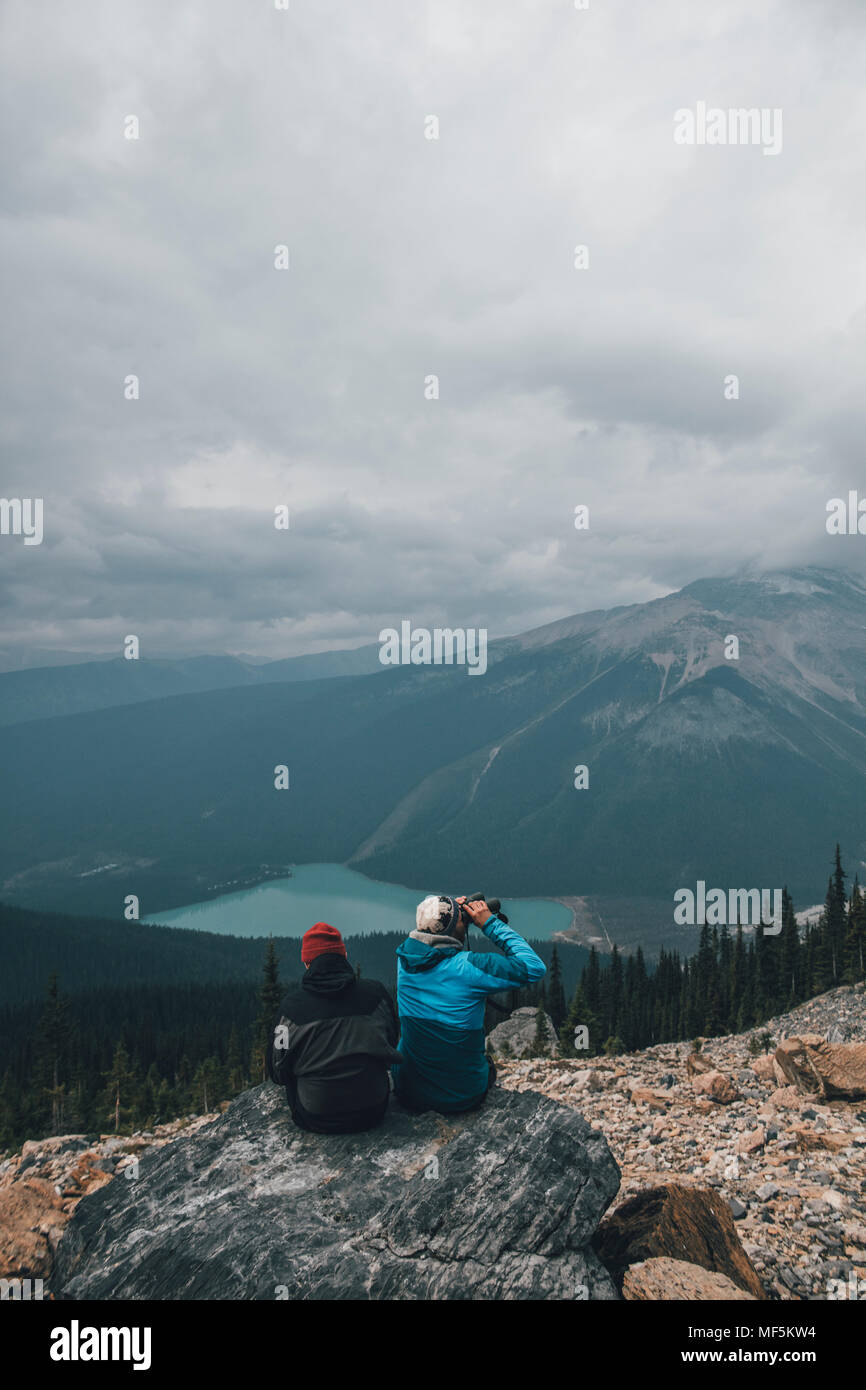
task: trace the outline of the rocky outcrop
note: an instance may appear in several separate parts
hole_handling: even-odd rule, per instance
[[[713,1273],[723,1274],[737,1286],[757,1299],[765,1297],[757,1274],[739,1242],[729,1206],[710,1190],[693,1188],[671,1183],[640,1192],[622,1204],[601,1226],[593,1242],[594,1248],[620,1286],[627,1267],[654,1257],[666,1257],[696,1265]]]
[[[666,1257],[656,1257],[631,1266],[626,1270],[623,1281],[623,1298],[632,1301],[755,1301],[755,1296],[738,1287],[729,1277],[717,1272],[712,1272],[691,1263]]]
[[[359,1135],[321,1137],[294,1128],[281,1091],[267,1084],[244,1093],[217,1119],[166,1148],[142,1154],[135,1181],[113,1183],[80,1201],[59,1246],[50,1290],[60,1299],[584,1299],[614,1299],[617,1290],[589,1243],[619,1186],[619,1172],[604,1137],[574,1111],[532,1092],[522,1095],[493,1090],[481,1110],[462,1117],[411,1115],[393,1102],[383,1128]]]
[[[496,1056],[519,1058],[531,1056],[536,1045],[537,1027],[537,1009],[530,1007],[522,1007],[513,1011],[508,1018],[491,1030],[487,1037],[488,1046]],[[545,1055],[552,1057],[558,1056],[558,1046],[556,1040],[556,1033],[550,1015],[544,1014],[548,1041],[546,1046]]]
[[[856,1100],[866,1098],[866,1043],[831,1043],[816,1035],[787,1038],[781,1043],[774,1054],[774,1069],[780,1085],[789,1084],[795,1086],[800,1093],[816,1095],[828,1099]]]

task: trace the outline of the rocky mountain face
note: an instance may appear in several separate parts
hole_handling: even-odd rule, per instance
[[[853,1296],[866,1300],[866,993],[861,985],[833,990],[747,1034],[706,1040],[696,1055],[689,1044],[665,1044],[622,1057],[569,1060],[497,1060],[499,1085],[513,1090],[540,1092],[578,1109],[608,1140],[622,1172],[621,1188],[605,1225],[615,1232],[597,1248],[621,1277],[624,1248],[628,1263],[675,1257],[683,1247],[655,1231],[652,1241],[646,1238],[646,1194],[673,1182],[724,1202],[766,1297],[785,1300]],[[664,1270],[634,1271],[622,1284],[625,1297],[657,1298]],[[749,1046],[751,1036],[769,1049],[754,1055]],[[696,1287],[679,1273],[676,1284],[684,1290]]]
[[[491,645],[489,670],[474,679],[458,666],[400,666],[371,675],[210,690],[0,728],[0,761],[16,795],[0,805],[0,896],[20,905],[116,913],[132,878],[149,911],[159,908],[160,885],[243,863],[349,862],[379,880],[484,887],[502,896],[640,897],[669,905],[666,945],[694,946],[673,928],[673,893],[701,880],[724,889],[788,885],[800,907],[822,900],[836,840],[852,873],[866,861],[866,585],[843,572],[806,569],[742,580],[704,580],[652,603],[587,614]],[[274,791],[272,768],[289,766],[291,792]],[[117,766],[135,767],[134,795],[118,777]],[[575,768],[588,768],[588,786],[575,788]]]
[[[866,806],[862,794],[866,755],[866,585],[855,576],[806,568],[742,580],[701,580],[661,600],[560,622],[503,645],[501,656],[473,692],[457,692],[457,700],[515,704],[509,729],[492,733],[474,753],[439,767],[414,788],[355,853],[355,864],[379,878],[399,877],[408,857],[426,882],[472,870],[508,893],[661,897],[701,879],[726,886],[787,883],[799,901],[816,901],[827,884],[805,876],[819,846],[846,839],[845,851],[856,866],[866,862]],[[530,681],[535,708],[520,718],[515,694]],[[573,774],[579,765],[588,768],[588,786],[578,791]],[[671,920],[665,942],[675,943]]]

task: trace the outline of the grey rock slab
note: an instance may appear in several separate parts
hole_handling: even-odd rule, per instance
[[[292,1123],[281,1089],[265,1084],[240,1095],[221,1116],[189,1135],[142,1153],[136,1179],[118,1178],[80,1200],[60,1242],[49,1287],[57,1299],[218,1299],[369,1300],[616,1299],[617,1291],[588,1243],[619,1187],[620,1172],[603,1135],[574,1110],[533,1092],[492,1091],[482,1109],[467,1116],[412,1115],[393,1102],[382,1128],[358,1135],[324,1136],[299,1131]]]

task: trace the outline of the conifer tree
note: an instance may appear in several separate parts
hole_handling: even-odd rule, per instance
[[[256,1022],[256,1030],[252,1061],[252,1071],[257,1080],[263,1082],[267,1075],[267,1060],[271,1037],[283,991],[279,981],[279,961],[276,953],[274,940],[271,936],[268,941],[263,969],[263,980],[259,996],[260,1006]]]
[[[73,1046],[73,1036],[70,1019],[69,1002],[60,994],[57,973],[50,974],[45,1006],[39,1023],[37,1053],[43,1093],[50,1107],[48,1120],[49,1134],[56,1135],[64,1132],[70,1077],[70,1056]]]
[[[859,879],[855,877],[848,913],[848,922],[845,940],[845,953],[844,960],[846,980],[852,983],[866,978],[866,901],[859,884]]]
[[[847,922],[847,902],[845,886],[846,874],[841,864],[840,847],[837,843],[835,851],[834,868],[828,886],[828,891],[825,906],[825,918],[826,945],[824,954],[825,964],[829,964],[829,976],[828,987],[832,987],[841,982],[841,977],[844,966],[845,945]]]
[[[567,1007],[560,962],[556,945],[554,945],[552,953],[549,978],[548,1009],[555,1030],[559,1030],[566,1016]]]
[[[778,984],[780,1006],[786,1009],[791,1008],[799,998],[801,967],[800,958],[801,946],[798,926],[792,900],[785,885],[782,900],[782,929],[779,945],[779,973]]]
[[[832,988],[835,982],[835,965],[834,934],[838,931],[837,910],[834,886],[832,876],[828,881],[828,885],[823,910],[813,933],[813,944],[811,989],[813,993],[820,993]]]
[[[535,1023],[535,1032],[529,1053],[530,1057],[543,1057],[549,1055],[551,1041],[545,1008],[540,1004],[536,1010]]]
[[[559,1039],[563,1055],[567,1057],[596,1055],[600,1044],[601,1025],[597,1014],[591,1010],[586,1000],[585,983],[586,967],[559,1033]],[[579,1027],[586,1027],[589,1045],[586,1049],[576,1047],[576,1034]]]
[[[112,1107],[109,1118],[113,1119],[115,1131],[119,1131],[122,1122],[131,1116],[133,1108],[133,1090],[136,1078],[130,1066],[127,1050],[121,1040],[116,1046],[110,1070],[105,1074],[107,1084],[109,1103]]]
[[[227,1050],[226,1067],[228,1078],[228,1087],[232,1096],[239,1094],[246,1087],[246,1078],[244,1073],[243,1056],[240,1039],[236,1025],[233,1025],[230,1031]]]

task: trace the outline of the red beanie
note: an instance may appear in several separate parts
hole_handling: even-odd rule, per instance
[[[339,931],[326,923],[319,922],[306,932],[302,939],[301,959],[304,964],[308,964],[319,955],[326,953],[339,953],[346,958],[347,954],[345,945]]]

